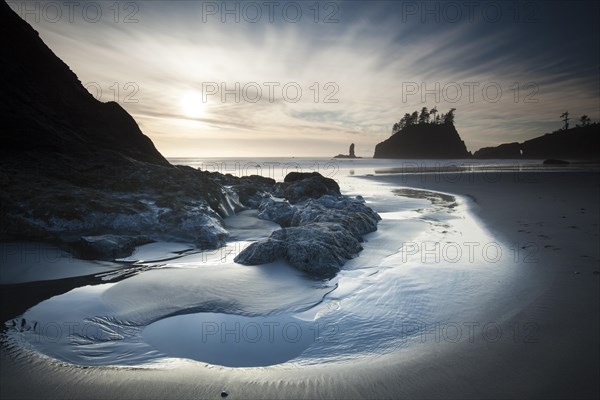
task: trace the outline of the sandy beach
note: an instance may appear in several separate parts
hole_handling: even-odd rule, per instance
[[[485,308],[471,318],[450,320],[443,326],[424,326],[417,344],[386,355],[347,362],[312,365],[287,364],[256,368],[228,368],[181,360],[154,368],[80,367],[51,360],[38,354],[27,354],[2,346],[2,398],[219,398],[221,391],[226,390],[232,398],[597,398],[599,391],[596,378],[600,370],[598,358],[599,304],[598,204],[599,190],[597,172],[512,172],[474,172],[458,174],[405,174],[354,178],[373,180],[389,185],[390,191],[408,187],[452,194],[465,201],[469,209],[490,233],[502,240],[504,251],[518,258],[518,281],[502,284],[502,291],[492,294],[498,303],[486,314]]]
[[[499,2],[495,3],[360,1],[320,2],[23,2],[0,0],[2,91],[0,169],[0,399],[599,399],[600,395],[600,120],[598,104],[599,2]]]

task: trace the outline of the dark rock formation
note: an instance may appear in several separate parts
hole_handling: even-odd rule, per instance
[[[474,155],[475,158],[504,158],[547,159],[596,160],[600,159],[600,128],[600,124],[596,123],[583,127],[577,127],[546,134],[533,139],[528,140],[522,143],[516,143],[502,144],[496,147],[489,147],[478,150]]]
[[[333,222],[341,224],[357,237],[377,230],[377,223],[382,218],[362,201],[345,197],[324,196],[318,199],[311,199],[297,209],[291,222],[291,226],[303,226],[315,222]]]
[[[283,258],[296,268],[314,277],[330,279],[335,275],[346,261],[358,255],[362,248],[358,239],[350,232],[340,224],[332,223],[312,223],[306,226],[286,228],[273,232],[269,239],[252,243],[237,256],[235,261],[242,264],[251,265],[262,264],[273,261],[279,258]]]
[[[453,124],[449,123],[443,124],[420,124],[407,126],[386,140],[376,145],[374,158],[415,159],[457,159],[470,158],[470,153],[468,152],[464,143],[461,139]]]
[[[227,174],[228,175],[215,176],[213,180],[223,185],[226,185],[232,189],[233,195],[237,195],[239,201],[243,206],[256,209],[264,199],[269,197],[276,183],[275,179],[255,175],[245,176],[240,178]]]
[[[600,124],[596,123],[583,127],[576,127],[568,130],[560,131],[548,134],[523,142],[521,146],[523,151],[523,158],[544,159],[552,158],[557,159],[583,159],[596,160],[600,158]]]
[[[258,218],[272,221],[277,223],[283,227],[287,227],[291,225],[293,217],[297,210],[297,208],[286,201],[278,201],[272,198],[267,198],[262,202],[258,208],[260,212]]]
[[[496,147],[488,147],[482,148],[474,153],[473,156],[474,158],[487,159],[518,159],[522,157],[521,152],[521,145],[516,142],[512,143],[504,144]]]
[[[361,157],[356,157],[354,148],[355,146],[353,142],[350,146],[348,155],[343,154],[339,154],[333,158],[349,158],[353,159],[355,158],[359,158]]]
[[[0,154],[0,240],[36,240],[56,243],[84,257],[112,258],[126,255],[137,244],[151,240],[179,240],[192,242],[202,249],[223,245],[227,233],[222,226],[222,218],[243,207],[220,181],[226,178],[219,174],[203,172],[187,167],[176,167],[169,164],[156,149],[148,137],[144,136],[131,116],[116,103],[102,103],[94,99],[85,89],[72,71],[39,38],[38,33],[12,11],[5,2],[0,2],[0,24],[2,28],[0,62],[3,84],[0,94],[0,115],[3,124]],[[253,196],[267,186],[264,181],[254,178],[242,180],[232,177],[229,183],[248,187],[254,183]]]
[[[2,145],[0,153],[3,157],[27,159],[37,163],[56,157],[58,162],[69,154],[78,159],[81,168],[92,167],[99,162],[108,161],[113,164],[118,160],[125,162],[131,159],[166,166],[170,165],[156,149],[150,139],[143,134],[133,119],[121,106],[114,102],[102,103],[96,100],[82,85],[75,74],[40,39],[37,32],[10,9],[6,3],[0,1],[0,24],[3,32],[0,36],[0,73],[3,79],[3,87],[0,94],[2,125]]]
[[[136,247],[151,242],[151,240],[142,236],[132,236],[107,234],[98,236],[81,236],[79,242],[72,244],[78,258],[96,260],[112,260],[130,255]]]
[[[263,264],[283,258],[296,268],[318,278],[332,278],[346,261],[356,256],[362,249],[360,243],[364,234],[377,230],[377,223],[381,218],[360,199],[352,199],[348,197],[324,195],[317,199],[310,199],[294,206],[287,205],[283,206],[281,202],[265,201],[262,206],[264,215],[271,215],[275,221],[285,214],[285,221],[290,227],[273,232],[268,239],[255,242],[242,251],[234,260],[239,263],[249,265]],[[289,221],[289,213],[293,213],[293,217]]]
[[[568,161],[555,159],[547,159],[542,163],[545,165],[566,165],[570,164]]]
[[[324,177],[320,174],[316,172],[310,173],[305,173],[291,172],[284,178],[284,184],[281,189],[283,189],[283,196],[293,204],[309,198],[318,198],[324,195],[341,195],[339,185],[333,179]]]
[[[343,263],[360,251],[360,235],[376,228],[378,216],[360,201],[342,198],[337,182],[316,173],[290,173],[282,183],[258,176],[240,178],[168,164],[133,120],[117,103],[99,103],[85,90],[73,72],[47,48],[35,31],[15,14],[4,2],[0,2],[1,50],[0,70],[5,81],[0,96],[3,144],[0,151],[0,240],[28,240],[53,242],[83,258],[112,259],[128,256],[137,245],[157,240],[193,242],[198,248],[214,248],[224,244],[228,234],[221,220],[240,209],[261,207],[261,217],[290,227],[274,232],[269,240],[255,243],[237,257],[244,263],[263,263],[283,256],[297,268],[319,276],[332,276]],[[274,195],[290,202],[273,199]]]

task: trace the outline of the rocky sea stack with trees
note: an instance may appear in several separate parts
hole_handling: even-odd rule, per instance
[[[445,114],[439,114],[435,107],[430,110],[424,106],[420,113],[415,110],[412,114],[406,113],[400,121],[394,124],[392,130],[392,136],[386,140],[376,145],[374,158],[427,159],[459,159],[468,158],[472,156],[467,150],[465,144],[461,139],[454,125],[455,109],[451,109]]]
[[[600,161],[600,123],[591,121],[587,115],[582,115],[574,127],[569,128],[569,113],[565,112],[560,116],[564,124],[561,129],[523,142],[504,143],[497,146],[481,148],[473,154],[467,150],[454,125],[454,121],[456,109],[452,108],[445,114],[439,114],[435,107],[430,110],[424,106],[420,112],[406,113],[402,119],[393,125],[391,137],[376,145],[374,158],[405,159],[466,159],[470,158],[485,159],[559,159],[582,160],[596,162]]]

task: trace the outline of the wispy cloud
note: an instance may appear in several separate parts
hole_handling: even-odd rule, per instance
[[[300,3],[305,15],[295,24],[277,16],[272,24],[265,14],[258,23],[234,22],[222,23],[219,15],[204,16],[201,2],[138,2],[137,23],[126,24],[107,17],[93,24],[80,19],[50,23],[42,18],[39,23],[27,18],[50,46],[78,75],[83,83],[96,83],[102,90],[102,101],[117,100],[132,114],[162,152],[170,156],[245,155],[332,155],[344,151],[350,142],[356,142],[358,153],[369,157],[376,143],[389,137],[391,125],[405,113],[426,106],[444,110],[457,107],[457,127],[470,150],[502,142],[523,140],[560,127],[559,116],[565,109],[599,119],[598,68],[599,28],[592,28],[598,5],[565,3],[538,9],[537,22],[525,24],[506,19],[494,24],[477,15],[473,22],[423,21],[417,16],[403,14],[402,2],[338,2],[337,23],[323,23],[322,18],[333,10],[320,9],[319,23],[314,22],[307,3]],[[201,92],[208,82],[232,90],[239,84],[241,99],[237,103],[234,95],[209,94],[199,117],[186,116],[181,104],[182,95],[191,91]],[[406,96],[406,84],[413,82],[420,88],[418,93]],[[423,100],[421,88],[433,90],[439,85],[439,100],[430,92]],[[136,84],[139,91],[124,87],[129,81]],[[257,86],[262,92],[258,101],[248,101],[257,97]],[[463,91],[457,98],[456,85]],[[497,87],[503,91],[497,100]],[[557,33],[556,23],[564,27]],[[272,86],[274,99],[268,98]]]

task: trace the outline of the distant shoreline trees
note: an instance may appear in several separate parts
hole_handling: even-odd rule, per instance
[[[567,111],[562,114],[561,115],[560,117],[564,123],[564,130],[568,130],[569,126],[569,122],[570,118],[569,117],[569,112]]]
[[[591,119],[585,114],[581,116],[579,121],[581,122],[581,125],[576,125],[578,126],[582,126],[584,127],[590,125],[591,121]]]
[[[445,115],[444,113],[438,114],[437,108],[435,107],[430,110],[426,107],[423,107],[420,112],[416,110],[411,114],[406,112],[399,122],[394,123],[392,130],[392,135],[407,127],[415,125],[432,124],[453,124],[454,122],[456,108],[451,108]]]
[[[561,114],[560,118],[564,123],[562,130],[568,130],[569,128],[569,121],[573,118],[569,118],[569,113],[570,112],[566,111],[565,112]],[[585,114],[579,118],[580,125],[579,123],[574,126],[579,127],[585,127],[590,125],[591,123],[591,119]]]

